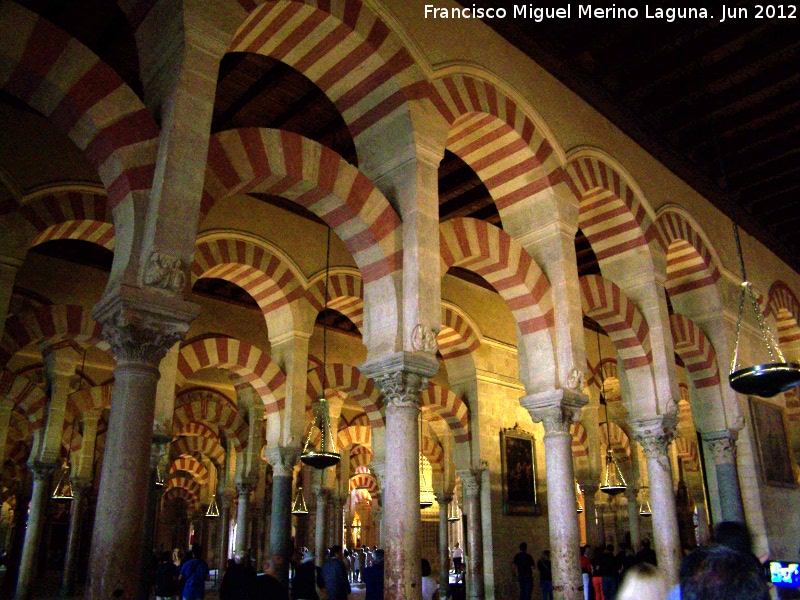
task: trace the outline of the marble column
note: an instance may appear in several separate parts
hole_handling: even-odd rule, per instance
[[[629,522],[630,532],[631,547],[634,551],[637,551],[640,545],[639,507],[638,500],[638,490],[632,487],[629,487],[625,494],[627,501],[627,509]]]
[[[84,508],[83,503],[87,492],[90,488],[90,481],[72,479],[71,483],[73,496],[70,519],[67,548],[64,570],[62,580],[61,593],[63,597],[71,596],[74,592],[78,555],[80,547]]]
[[[458,470],[457,473],[462,483],[463,497],[463,512],[467,520],[467,536],[465,552],[466,556],[466,571],[467,597],[474,600],[483,600],[484,596],[483,561],[483,549],[482,524],[480,500],[482,469],[473,469],[469,470]]]
[[[719,431],[704,432],[701,437],[711,448],[714,460],[722,520],[729,521],[745,522],[745,517],[736,461],[736,446],[737,432],[729,430],[717,430]]]
[[[247,552],[247,533],[248,527],[249,499],[254,486],[251,482],[237,482],[236,487],[238,495],[237,518],[236,538],[234,545],[234,553]]]
[[[553,391],[525,396],[520,401],[523,407],[527,409],[535,422],[542,422],[545,430],[544,442],[545,446],[548,516],[554,597],[565,600],[583,600],[583,581],[581,573],[579,556],[580,534],[578,516],[576,512],[576,494],[572,455],[570,426],[579,420],[582,407],[587,403],[586,397],[572,390],[558,389]]]
[[[386,409],[386,463],[382,534],[382,541],[386,552],[385,559],[385,600],[421,600],[421,551],[419,542],[421,525],[419,503],[419,440],[418,425],[420,392],[428,387],[428,379],[438,371],[438,363],[432,353],[399,353],[361,365],[362,372],[374,380],[384,397]]]
[[[273,468],[273,478],[270,535],[270,553],[283,556],[287,562],[291,559],[292,550],[291,543],[292,476],[294,467],[300,455],[300,449],[288,447],[267,448],[266,457]],[[281,574],[284,582],[288,581],[288,571],[286,570]]]
[[[32,598],[34,577],[36,573],[37,560],[46,518],[46,511],[48,499],[50,492],[50,481],[55,465],[35,463],[30,467],[33,474],[33,487],[20,565],[15,600],[28,600]]]
[[[447,598],[449,591],[449,547],[448,524],[448,512],[449,506],[453,499],[452,494],[441,493],[437,493],[436,498],[439,508],[439,523],[438,538],[440,569],[440,575],[439,598]]]
[[[93,310],[94,319],[103,324],[103,336],[109,343],[116,358],[115,383],[111,400],[107,438],[100,481],[89,565],[87,600],[105,600],[114,597],[134,598],[138,590],[141,568],[147,498],[146,491],[150,482],[150,461],[157,383],[160,375],[159,363],[169,348],[180,340],[188,329],[188,324],[196,315],[197,307],[147,288],[125,289],[124,295],[106,297]]]
[[[591,545],[593,548],[600,544],[601,538],[599,531],[597,510],[596,501],[596,494],[599,489],[598,483],[580,483],[584,494],[584,516],[586,527],[586,538],[587,544]]]
[[[315,490],[316,505],[315,528],[315,556],[317,565],[322,565],[325,558],[326,545],[325,543],[327,519],[327,508],[331,490],[323,486],[318,486]]]
[[[681,557],[677,513],[673,488],[672,472],[668,449],[669,444],[673,438],[676,421],[675,415],[663,415],[655,418],[630,421],[633,437],[642,447],[646,456],[652,516],[653,533],[659,569],[663,572],[671,585],[678,584],[678,573]]]
[[[218,507],[220,512],[218,537],[219,545],[218,562],[217,566],[219,573],[223,573],[227,567],[230,525],[232,497],[224,492],[218,495]]]
[[[150,472],[147,493],[146,511],[144,517],[144,523],[140,585],[138,595],[139,600],[148,600],[152,583],[152,555],[155,544],[155,534],[159,502],[165,487],[155,484],[158,480],[158,471],[163,455],[167,453],[167,446],[171,440],[170,436],[153,434],[150,459]]]
[[[342,527],[343,523],[343,508],[346,501],[346,495],[345,497],[335,494],[333,498],[333,528],[332,545],[342,545],[343,533]]]

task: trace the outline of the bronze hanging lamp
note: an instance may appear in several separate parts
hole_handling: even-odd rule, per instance
[[[759,396],[769,398],[786,391],[800,384],[800,364],[787,362],[771,331],[767,327],[758,305],[758,301],[746,274],[738,227],[734,221],[734,233],[743,281],[741,285],[735,340],[735,346],[729,376],[729,383],[732,389],[742,394]],[[740,337],[746,297],[749,297],[762,338],[771,362],[743,368],[739,368]]]
[[[580,496],[582,492],[581,489],[580,484],[576,483],[576,511],[579,515],[580,514],[584,512],[584,510],[583,506],[580,501]]]
[[[652,512],[651,507],[649,501],[649,494],[647,486],[643,486],[643,499],[640,505],[639,510],[639,515],[643,517],[648,517],[652,516]]]
[[[322,391],[319,398],[313,407],[314,417],[314,424],[320,432],[320,439],[319,448],[315,447],[312,442],[314,427],[310,428],[300,459],[303,463],[318,469],[324,469],[337,464],[340,460],[340,454],[337,450],[333,433],[331,432],[329,406],[326,396],[327,376],[326,372],[327,364],[327,327],[323,319],[323,353],[322,376]],[[329,226],[327,233],[326,263],[325,274],[325,298],[323,312],[327,309],[329,297],[329,278],[331,231]]]
[[[434,496],[432,485],[428,485],[427,479],[425,475],[426,467],[426,463],[429,464],[422,451],[422,417],[421,412],[418,418],[419,436],[419,469],[420,491],[420,509],[430,508],[433,504]]]
[[[604,394],[605,390],[605,378],[602,372],[602,358],[599,332],[597,333],[598,358],[600,367],[601,379],[601,390],[599,400],[599,404],[603,406],[605,420],[600,425],[605,424],[607,436],[606,466],[604,479],[599,488],[602,492],[610,496],[615,496],[627,490],[627,484],[618,465],[611,449],[610,428],[607,411],[607,402]]]
[[[212,497],[204,517],[211,518],[216,518],[220,516],[220,511],[216,499],[216,493]]]
[[[452,523],[460,520],[461,516],[460,510],[456,500],[454,497],[449,506],[448,509],[447,521]]]
[[[291,514],[299,516],[308,516],[308,511],[307,506],[303,494],[303,487],[298,487],[292,507]]]

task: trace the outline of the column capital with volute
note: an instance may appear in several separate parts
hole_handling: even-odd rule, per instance
[[[545,435],[568,434],[571,425],[579,421],[582,408],[588,404],[588,399],[583,393],[570,389],[555,389],[543,392],[527,395],[520,398],[520,403],[530,414],[534,422],[542,422],[545,430]]]
[[[380,390],[388,406],[403,407],[419,407],[419,394],[428,387],[428,381],[439,371],[439,365],[434,353],[425,352],[399,352],[380,358],[362,363],[359,368],[366,376],[372,379]]]

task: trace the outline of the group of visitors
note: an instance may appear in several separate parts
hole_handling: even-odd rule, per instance
[[[157,600],[203,600],[205,592],[205,583],[209,576],[209,569],[207,564],[202,558],[202,548],[198,545],[194,545],[185,554],[176,548],[172,553],[165,551],[159,555],[154,577],[154,592]]]
[[[588,545],[581,548],[581,567],[585,600],[766,600],[769,596],[769,584],[762,563],[767,557],[758,558],[753,554],[750,535],[745,525],[737,522],[722,522],[715,527],[714,543],[695,549],[687,549],[680,568],[680,584],[671,590],[666,576],[659,570],[655,553],[648,540],[643,540],[641,548],[635,554],[629,546],[623,546],[617,553],[611,544],[595,548]],[[553,596],[552,569],[549,551],[545,550],[537,562],[527,551],[527,544],[523,542],[513,560],[512,570],[519,584],[519,600],[531,600],[534,581],[534,568],[538,570],[543,600],[551,600]]]
[[[351,583],[359,583],[363,581],[363,573],[365,569],[373,564],[374,560],[374,553],[379,549],[375,545],[371,550],[367,545],[353,550],[344,549],[344,557],[345,563],[348,568],[348,574]]]

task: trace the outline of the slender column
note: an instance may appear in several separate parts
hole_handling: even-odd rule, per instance
[[[599,488],[598,483],[582,483],[581,487],[584,493],[584,515],[586,527],[586,542],[595,548],[600,542],[600,535],[598,529],[598,521],[596,501],[596,494]]]
[[[327,505],[331,490],[325,486],[320,486],[315,489],[316,502],[315,539],[315,556],[317,565],[321,565],[325,558],[325,539],[327,519]]]
[[[579,553],[580,535],[578,516],[575,509],[576,495],[572,457],[570,426],[579,420],[581,408],[588,402],[584,395],[571,390],[559,389],[554,391],[525,396],[519,402],[528,410],[535,422],[543,422],[545,449],[548,513],[554,597],[565,600],[583,600],[583,581],[580,569]]]
[[[333,536],[332,545],[342,545],[343,531],[342,532],[343,514],[343,507],[345,502],[345,498],[336,494],[333,499],[333,505],[334,519]]]
[[[237,521],[236,537],[234,547],[234,552],[245,552],[247,549],[247,539],[249,498],[254,486],[251,482],[237,482],[236,486],[238,494]]]
[[[698,540],[697,538],[698,545],[702,546],[707,544],[710,536],[709,529],[709,523],[705,505],[704,503],[696,503],[698,522]]]
[[[638,502],[638,490],[630,486],[626,492],[628,518],[629,518],[631,545],[635,552],[639,547],[640,543],[639,509]]]
[[[182,337],[196,313],[196,306],[175,299],[170,300],[154,291],[143,289],[125,290],[125,296],[109,296],[94,308],[95,319],[103,324],[103,334],[116,356],[115,383],[111,401],[107,438],[99,489],[89,567],[88,600],[106,600],[112,597],[134,598],[138,590],[141,568],[147,497],[145,493],[150,481],[150,460],[159,362],[169,348]]]
[[[90,481],[80,480],[73,479],[71,482],[73,497],[69,528],[67,550],[63,575],[61,592],[64,597],[71,596],[74,592],[74,585],[77,566],[78,552],[80,547],[82,522],[83,518],[83,501],[91,483]]]
[[[439,529],[438,533],[440,570],[440,575],[439,598],[447,598],[449,591],[449,563],[448,512],[449,506],[453,498],[452,494],[441,493],[437,493],[436,498],[439,508]]]
[[[630,421],[634,439],[641,445],[646,455],[652,515],[653,532],[658,565],[671,584],[678,584],[678,573],[681,557],[677,515],[668,447],[674,433],[676,415],[663,415],[655,418]]]
[[[722,517],[725,521],[745,522],[744,510],[736,461],[736,441],[738,432],[729,430],[721,430],[702,433],[702,438],[708,443],[713,453]]]
[[[464,499],[463,511],[466,516],[468,525],[466,548],[467,594],[470,599],[480,600],[484,599],[482,521],[481,517],[480,496],[482,469],[470,469],[456,471],[461,480]]]
[[[270,535],[270,553],[282,555],[288,561],[291,557],[291,522],[292,482],[293,468],[299,457],[301,451],[297,448],[283,447],[267,448],[266,456],[273,468],[273,478]],[[284,581],[288,580],[288,570],[281,574]]]
[[[420,391],[427,388],[429,378],[438,371],[438,363],[432,354],[399,353],[362,365],[362,372],[376,382],[386,401],[386,456],[392,458],[386,462],[383,526],[383,544],[386,550],[385,559],[384,591],[386,600],[421,600],[421,552],[419,541],[421,525],[419,507],[419,443],[418,424]]]
[[[372,511],[375,524],[378,543],[379,547],[384,547],[384,532],[383,527],[385,488],[386,483],[385,476],[386,475],[385,462],[373,459],[370,468],[375,475],[378,481],[380,492],[373,500]]]
[[[16,600],[28,600],[32,597],[34,576],[36,571],[36,564],[46,516],[46,508],[49,492],[50,479],[54,469],[54,465],[37,463],[31,466],[33,474],[33,487],[25,536],[16,591]]]
[[[220,517],[218,538],[219,542],[218,565],[218,573],[223,573],[227,565],[228,557],[229,536],[230,526],[231,507],[232,499],[227,493],[218,494],[218,505],[220,512]]]

